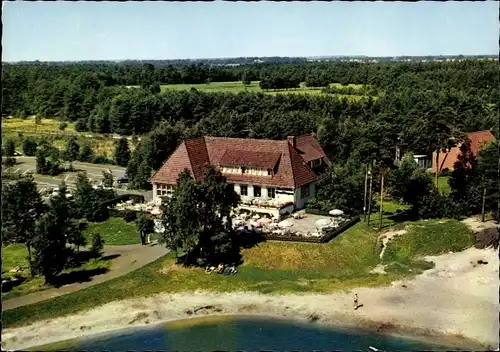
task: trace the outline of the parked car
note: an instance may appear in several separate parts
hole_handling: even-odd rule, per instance
[[[117,179],[117,182],[120,184],[128,183],[129,181],[128,176],[126,175],[123,176]]]

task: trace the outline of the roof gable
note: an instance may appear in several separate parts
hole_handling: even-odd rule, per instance
[[[490,132],[490,131],[487,130],[483,131],[479,131],[468,133],[467,132],[467,137],[468,137],[471,143],[471,150],[473,154],[477,154],[479,152],[483,145],[495,139],[494,135]]]
[[[173,154],[153,176],[150,182],[157,183],[175,184],[179,173],[187,168],[198,181],[203,178],[204,167],[209,164],[223,166],[240,166],[255,167],[276,170],[272,175],[263,176],[244,174],[224,174],[229,182],[240,183],[258,184],[271,187],[296,188],[317,180],[317,175],[312,171],[307,162],[317,158],[327,158],[312,134],[298,137],[295,149],[287,140],[272,140],[214,137],[203,137],[187,140],[181,144]]]
[[[296,148],[303,159],[307,162],[318,159],[322,159],[329,165],[331,164],[329,160],[321,147],[315,137],[311,134],[307,134],[296,137]]]
[[[176,184],[179,174],[186,169],[193,175],[190,158],[186,147],[186,143],[184,141],[157,171],[153,175],[150,179],[150,182],[154,183],[171,184]]]

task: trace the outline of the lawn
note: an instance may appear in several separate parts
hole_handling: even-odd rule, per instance
[[[473,245],[474,241],[474,234],[466,225],[456,220],[440,219],[442,220],[435,220],[423,221],[413,225],[409,228],[407,233],[395,239],[387,248],[384,255],[384,263],[390,268],[397,270],[407,270],[415,266],[425,267],[425,263],[420,257],[430,255],[438,255],[446,253],[450,251],[455,252],[463,250]]]
[[[84,230],[84,234],[90,244],[91,242],[92,234],[97,232],[102,236],[105,245],[127,245],[140,243],[140,236],[134,221],[127,223],[123,218],[117,217],[111,217],[104,222],[94,223],[89,223],[88,227]]]
[[[439,176],[438,179],[438,190],[443,194],[449,194],[451,190],[451,188],[448,182],[449,180],[449,176]]]
[[[237,275],[228,277],[215,274],[207,275],[202,268],[186,268],[176,264],[172,253],[127,275],[66,295],[25,307],[18,308],[4,312],[3,318],[5,326],[17,326],[40,320],[74,313],[116,300],[152,295],[163,292],[187,292],[200,289],[224,292],[242,290],[255,291],[267,293],[308,292],[330,292],[338,290],[348,290],[352,287],[386,285],[394,280],[415,275],[433,265],[417,260],[419,255],[436,254],[464,248],[472,244],[472,235],[464,224],[454,220],[443,221],[424,221],[397,224],[398,228],[411,224],[409,233],[405,236],[395,239],[389,246],[384,257],[384,263],[389,264],[386,270],[388,275],[378,275],[370,273],[371,269],[380,263],[379,254],[380,246],[377,240],[381,232],[360,222],[326,244],[319,244],[267,241],[263,242],[252,248],[242,250],[243,262]],[[387,213],[383,218],[390,218]]]
[[[19,285],[6,292],[2,292],[2,299],[4,300],[16,297],[30,293],[43,290],[51,287],[44,284],[44,278],[37,276],[31,279],[29,265],[27,259],[27,251],[26,246],[19,244],[11,244],[2,248],[2,278],[8,277],[13,278],[18,278],[24,281]],[[78,276],[85,276],[85,274],[97,271],[105,271],[109,268],[110,264],[109,260],[102,260],[98,258],[93,258],[79,265],[65,269],[61,272],[61,276],[68,280]],[[18,273],[11,273],[10,270],[18,267],[23,270]]]

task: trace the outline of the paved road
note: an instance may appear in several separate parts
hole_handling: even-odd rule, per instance
[[[104,256],[119,256],[112,260],[110,271],[103,274],[92,277],[90,282],[75,283],[57,288],[51,288],[7,300],[2,301],[3,310],[8,310],[46,300],[73,292],[122,276],[156,260],[169,252],[166,248],[155,243],[150,246],[143,246],[139,244],[115,246],[104,246]]]
[[[63,180],[69,189],[75,189],[76,176],[79,171],[86,171],[88,176],[92,183],[99,184],[103,178],[102,171],[112,170],[111,171],[115,180],[124,175],[126,171],[125,168],[114,165],[105,165],[77,162],[73,162],[74,172],[65,172],[55,177],[38,175],[34,174],[36,167],[36,157],[30,157],[23,156],[19,157],[16,157],[17,165],[6,169],[2,164],[2,172],[10,172],[25,175],[29,173],[33,173],[34,178],[38,186],[39,190],[50,189],[59,186]],[[116,190],[118,194],[131,193],[142,194],[142,192],[131,190],[127,190],[125,186],[124,188],[117,188]]]

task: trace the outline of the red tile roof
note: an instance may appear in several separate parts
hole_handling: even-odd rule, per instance
[[[312,135],[308,137],[301,136],[296,139],[296,149],[292,145],[286,140],[271,140],[213,137],[201,137],[184,141],[163,165],[150,179],[152,183],[175,184],[179,173],[187,168],[196,179],[201,180],[203,176],[203,167],[209,163],[215,165],[237,165],[251,167],[276,168],[276,173],[270,176],[264,176],[244,174],[225,174],[227,181],[262,185],[274,187],[291,188],[297,188],[317,180],[318,176],[312,171],[307,162],[313,160],[315,155],[329,163],[321,148]],[[313,145],[308,147],[309,141]],[[297,149],[300,144],[301,149]]]
[[[274,169],[281,155],[281,153],[269,152],[246,151],[238,149],[226,149],[225,153],[223,154],[219,163],[222,166],[241,166],[254,167],[268,169]]]
[[[467,133],[467,136],[471,142],[471,150],[474,155],[476,155],[480,150],[484,144],[495,139],[494,135],[490,132],[490,131],[487,130],[483,131],[479,131],[475,132]]]
[[[321,147],[315,137],[311,134],[307,134],[296,137],[296,149],[298,149],[299,153],[306,162],[322,158],[329,165],[331,164],[329,160]]]

